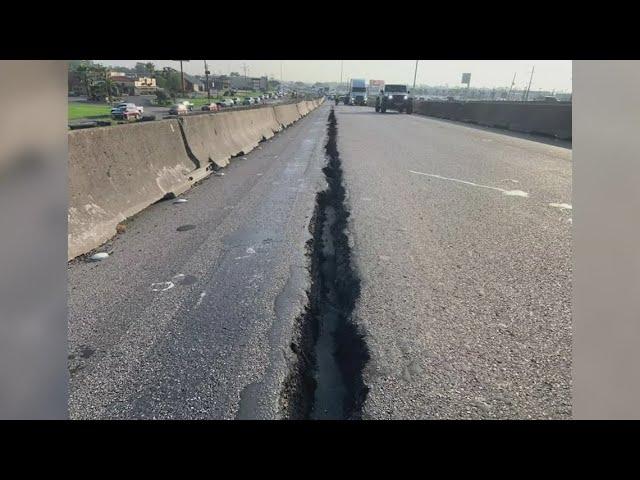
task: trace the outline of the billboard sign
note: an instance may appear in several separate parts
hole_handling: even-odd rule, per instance
[[[469,85],[470,83],[471,73],[463,73],[462,75],[462,79],[461,83]]]
[[[385,84],[384,80],[370,80],[369,83],[369,95],[377,93],[382,89],[383,89]]]

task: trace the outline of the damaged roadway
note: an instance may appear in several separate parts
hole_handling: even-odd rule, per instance
[[[502,418],[569,418],[571,414],[571,144],[413,115],[375,114],[372,108],[336,107],[325,104],[245,157],[235,158],[221,176],[213,175],[183,195],[187,203],[159,202],[127,222],[126,231],[100,250],[113,253],[101,262],[72,261],[69,266],[70,354],[70,409],[72,418],[361,418],[365,419]]]
[[[71,418],[282,418],[284,409],[282,390],[296,357],[290,346],[297,321],[306,306],[309,281],[305,243],[310,239],[309,224],[315,208],[316,194],[327,186],[324,179],[326,123],[329,110],[325,105],[247,154],[234,159],[221,176],[212,175],[182,196],[187,202],[160,201],[126,222],[126,231],[98,250],[112,252],[106,260],[91,263],[80,257],[69,263],[69,334],[70,412]]]

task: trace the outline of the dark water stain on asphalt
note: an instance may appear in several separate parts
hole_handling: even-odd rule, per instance
[[[191,230],[196,228],[195,225],[191,225],[190,224],[186,225],[178,226],[177,231],[183,232],[181,231],[186,231]]]
[[[192,275],[186,275],[177,282],[181,285],[190,285],[195,284],[198,280],[198,278]]]
[[[95,349],[91,349],[93,348],[87,346],[83,346],[80,351],[80,356],[81,358],[86,359],[90,357],[95,353]]]

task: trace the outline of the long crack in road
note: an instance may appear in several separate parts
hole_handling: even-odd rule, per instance
[[[461,418],[569,418],[571,413],[571,151],[569,146],[413,115],[377,114],[369,107],[328,107],[324,105],[247,155],[234,159],[222,176],[211,176],[182,196],[186,202],[161,201],[128,221],[126,229],[106,246],[111,255],[100,262],[73,261],[69,265],[71,412],[72,418],[281,418],[304,419]]]

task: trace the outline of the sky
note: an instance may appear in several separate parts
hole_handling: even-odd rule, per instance
[[[460,84],[462,72],[471,72],[471,86],[488,88],[509,87],[515,73],[515,89],[526,88],[533,68],[535,67],[531,90],[555,90],[559,92],[572,92],[572,61],[565,60],[419,60],[416,83],[426,85],[448,85],[452,87]],[[280,79],[282,66],[282,78],[286,81],[321,82],[339,82],[342,68],[342,81],[347,82],[349,78],[358,78],[383,80],[387,83],[404,83],[412,85],[415,69],[415,60],[217,60],[207,60],[209,70],[216,74],[227,74],[234,70],[244,75],[244,65],[249,76],[272,76],[276,79]],[[171,60],[95,60],[106,65],[117,65],[132,67],[138,62],[152,62],[160,69],[165,66],[170,66],[179,70],[179,63]],[[204,74],[204,60],[192,60],[184,63],[184,72],[191,74]]]

